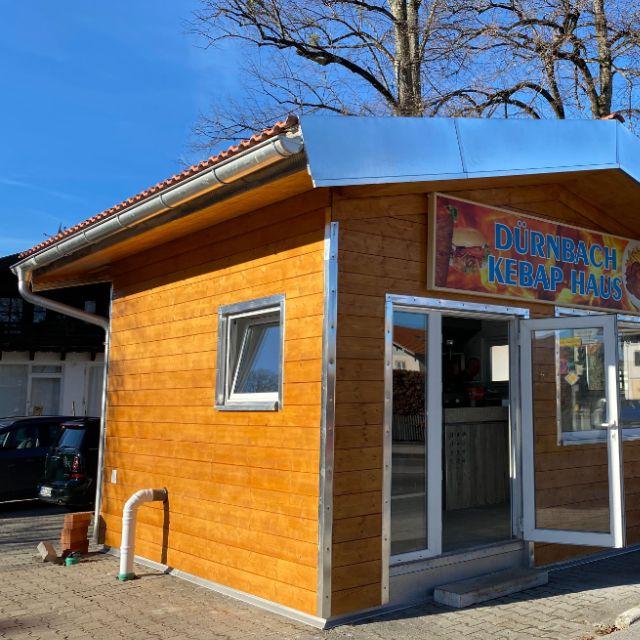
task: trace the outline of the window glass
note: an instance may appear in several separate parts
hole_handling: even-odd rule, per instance
[[[531,338],[532,416],[535,478],[535,526],[540,529],[594,532],[610,532],[608,460],[608,447],[603,437],[601,443],[590,446],[588,453],[588,471],[581,469],[579,460],[567,453],[549,453],[549,439],[555,439],[556,422],[561,430],[562,437],[569,441],[578,441],[581,433],[595,431],[605,434],[602,424],[606,421],[606,398],[604,336],[602,327],[533,331]],[[553,465],[549,465],[550,458],[555,458]]]
[[[32,365],[32,373],[37,374],[58,374],[62,373],[62,365]]]
[[[33,323],[41,323],[46,320],[47,312],[45,308],[39,306],[35,306],[33,310]]]
[[[509,345],[493,345],[490,349],[491,375],[491,382],[502,382],[509,381]]]
[[[619,324],[619,351],[620,401],[620,421],[622,428],[640,428],[640,327]]]
[[[87,368],[87,395],[85,415],[95,417],[99,417],[102,412],[102,401],[104,370],[103,366],[91,366]]]
[[[556,359],[556,368],[557,384],[560,394],[560,402],[558,419],[562,432],[576,432],[603,429],[606,422],[606,394],[603,331],[601,327],[535,332],[533,346],[541,353],[547,353]]]
[[[393,392],[392,443],[391,512],[391,555],[423,550],[427,547],[427,511],[426,478],[427,473],[425,435],[427,333],[428,318],[425,314],[397,311],[393,315]]]
[[[0,416],[6,417],[13,416],[24,416],[26,412],[28,377],[28,365],[16,365],[0,364]]]
[[[234,378],[230,394],[277,393],[279,386],[281,330],[277,313],[269,316],[256,318],[252,317],[233,321],[236,325],[238,349],[235,358],[236,364],[233,371]]]
[[[88,313],[96,313],[96,311],[97,305],[95,300],[86,300],[84,303],[84,311]]]
[[[274,410],[281,406],[283,330],[282,324],[283,316],[283,296],[274,297],[221,307],[219,312],[218,369],[216,396],[216,407],[240,410]],[[259,307],[264,302],[264,308]]]
[[[64,428],[58,444],[59,447],[80,448],[85,434],[85,428]]]
[[[39,445],[38,430],[35,425],[30,425],[26,426],[19,426],[10,430],[3,444],[3,449],[19,450],[37,448]]]
[[[22,320],[23,306],[23,300],[20,298],[4,297],[0,297],[0,322],[11,323],[17,323]]]
[[[48,444],[50,446],[56,444],[60,435],[62,428],[59,423],[51,423],[49,424],[41,425],[40,430],[40,438],[41,442]]]

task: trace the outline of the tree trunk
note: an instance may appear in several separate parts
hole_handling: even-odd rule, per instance
[[[612,92],[613,77],[611,49],[608,40],[608,27],[605,9],[605,0],[594,0],[593,4],[594,12],[596,38],[598,55],[599,76],[598,113],[593,116],[602,117],[611,114],[613,90]]]
[[[390,7],[395,19],[394,28],[396,58],[395,63],[395,71],[397,90],[397,103],[395,107],[395,113],[399,116],[422,116],[424,112],[420,72],[419,19],[419,0],[391,0]]]

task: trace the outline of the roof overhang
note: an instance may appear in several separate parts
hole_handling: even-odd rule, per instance
[[[277,130],[275,134],[233,157],[207,166],[207,171],[155,190],[153,196],[83,227],[79,232],[48,242],[45,248],[30,252],[15,268],[45,273],[54,271],[81,274],[93,268],[94,280],[102,278],[100,269],[109,261],[167,240],[170,231],[178,237],[176,221],[189,215],[189,229],[215,224],[231,214],[240,215],[265,202],[275,202],[313,187],[396,188],[459,189],[470,183],[491,184],[574,181],[595,206],[609,208],[616,217],[640,201],[640,140],[616,120],[522,120],[309,116],[292,132]],[[251,196],[269,189],[266,199]],[[224,208],[215,208],[215,202],[225,202]],[[237,201],[245,204],[230,206]]]
[[[338,186],[442,180],[456,180],[505,176],[543,174],[614,169],[620,169],[636,181],[640,181],[640,140],[616,120],[513,120],[425,118],[345,118],[315,116],[302,119],[301,123],[311,176],[315,186]]]

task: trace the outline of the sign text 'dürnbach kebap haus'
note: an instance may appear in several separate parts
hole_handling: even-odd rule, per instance
[[[435,288],[455,290],[566,305],[595,307],[640,314],[640,242],[585,229],[578,228],[443,195],[435,195],[431,204],[431,285]]]

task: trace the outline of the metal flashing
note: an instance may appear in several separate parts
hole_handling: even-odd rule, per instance
[[[336,353],[337,323],[338,253],[338,242],[339,222],[327,222],[325,229],[324,260],[324,316],[323,339],[322,402],[321,414],[322,418],[319,479],[318,578],[318,616],[325,619],[330,617],[331,611],[332,531],[333,519],[333,481],[335,422]]]
[[[640,140],[616,120],[527,120],[521,119],[354,117],[318,116],[303,117],[301,125],[312,180],[315,187],[463,179],[512,175],[544,174],[609,169],[620,169],[640,183]]]
[[[174,576],[234,599],[254,606],[297,622],[303,623],[319,629],[326,629],[327,621],[323,619],[274,602],[194,575],[158,562],[135,555],[134,562],[162,572],[167,575]],[[103,552],[116,557],[120,557],[120,549],[111,547],[104,547]]]

